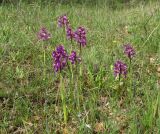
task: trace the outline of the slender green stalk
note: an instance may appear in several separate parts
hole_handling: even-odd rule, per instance
[[[44,58],[44,67],[46,63],[46,58],[45,49],[44,50],[44,56],[43,54]]]
[[[133,74],[132,65],[132,60],[130,57],[129,62],[129,67],[128,71],[130,78],[129,82],[130,80],[130,91],[129,89],[130,95],[131,93],[134,98],[136,94],[136,87],[135,83],[136,85],[135,79]]]
[[[76,103],[76,107],[78,111],[80,110],[80,106],[79,95],[79,88],[78,87],[79,83],[78,76],[76,76],[76,80],[75,89],[75,97]]]
[[[82,74],[83,76],[82,71],[82,67],[80,64],[79,69],[79,75],[77,75],[77,79],[76,80],[78,85],[76,86],[77,88],[77,108],[80,113],[80,94],[82,94],[82,82],[81,84],[82,80]],[[79,84],[79,89],[78,87]],[[78,78],[78,76],[79,76],[79,77]]]
[[[45,89],[45,101],[44,105],[45,119],[46,133],[48,134],[49,133],[48,120],[48,114],[47,116],[48,111],[47,102],[48,102],[47,97],[48,99],[47,94],[47,89]],[[44,76],[44,80],[46,77],[46,56],[45,47],[43,47],[44,51],[43,52],[43,67],[44,71],[43,69]]]
[[[44,78],[43,79],[47,78],[46,77],[46,53],[44,45],[42,46],[43,48],[42,47],[43,51],[43,72]]]
[[[62,75],[60,75],[60,85],[59,85],[61,97],[63,110],[64,123],[67,124],[67,113],[66,102],[66,98],[65,93],[66,95],[65,90],[64,83]]]
[[[71,71],[70,76],[71,83],[70,81],[71,96],[71,99],[74,100],[75,100],[75,89],[74,86],[75,81],[74,77],[75,79],[73,71],[73,67],[74,66],[70,67],[70,73]],[[74,102],[73,100],[74,104],[73,106],[75,106],[75,101]],[[73,92],[72,90],[73,88]]]
[[[73,51],[73,39],[71,39],[71,51]]]
[[[79,54],[81,58],[82,55],[82,47],[80,43],[80,53]]]

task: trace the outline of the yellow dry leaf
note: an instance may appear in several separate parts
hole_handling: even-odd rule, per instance
[[[104,123],[103,122],[99,122],[95,124],[95,130],[94,128],[95,132],[99,133],[97,132],[104,132],[105,128]]]
[[[160,78],[157,82],[158,86],[160,86]]]
[[[150,60],[150,64],[154,64],[156,60],[154,57],[150,57],[149,62]]]
[[[157,72],[160,73],[160,64],[157,69]]]
[[[63,127],[63,134],[69,134],[68,131],[69,130],[65,127],[64,129]]]
[[[35,116],[33,117],[35,121],[41,120],[40,119],[40,117],[39,116]]]
[[[160,65],[158,65],[157,70],[157,75],[160,79]]]
[[[125,26],[124,28],[124,32],[125,34],[129,34],[128,30],[128,26]]]

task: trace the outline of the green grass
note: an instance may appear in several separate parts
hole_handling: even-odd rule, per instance
[[[146,5],[139,4],[137,7],[112,10],[106,6],[102,7],[94,7],[82,5],[47,5],[43,6],[35,3],[30,5],[24,4],[14,5],[0,5],[0,87],[0,133],[56,133],[78,133],[82,134],[95,133],[156,133],[160,133],[160,98],[158,81],[160,81],[157,70],[160,65],[160,2],[153,2]],[[55,75],[52,66],[52,60],[51,53],[58,44],[63,44],[68,51],[72,49],[70,42],[66,40],[62,29],[57,28],[57,17],[66,13],[74,30],[79,26],[84,26],[87,30],[87,47],[82,49],[82,63],[77,67],[78,72],[73,71],[73,77],[67,69],[63,73],[61,79]],[[123,53],[122,45],[126,43],[131,43],[136,50],[136,56],[133,61],[127,79],[122,80],[121,84],[113,77],[113,66],[116,60],[120,59],[129,65],[129,61]],[[51,32],[52,36],[51,40],[44,42],[37,41],[37,33],[43,25]],[[44,65],[43,55],[44,51],[43,45],[47,45],[46,54],[46,64]],[[76,44],[72,47],[78,51]],[[154,62],[149,61],[154,58]]]

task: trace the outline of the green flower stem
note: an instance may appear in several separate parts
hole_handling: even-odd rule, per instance
[[[45,80],[46,74],[46,53],[45,48],[43,43],[43,47],[42,45],[43,49],[42,47],[43,51],[43,72],[44,78]]]
[[[63,79],[62,75],[60,75],[60,87],[59,85],[61,97],[63,110],[64,123],[67,124],[67,112],[66,103],[65,90]]]

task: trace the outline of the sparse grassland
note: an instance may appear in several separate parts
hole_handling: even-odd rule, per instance
[[[114,10],[105,7],[78,5],[54,5],[24,4],[22,3],[16,6],[4,4],[0,6],[0,134],[11,133],[62,133],[66,134],[77,133],[83,134],[94,133],[129,133],[134,134],[153,133],[157,134],[160,133],[160,2],[153,2],[146,5],[139,4],[137,7],[133,7]],[[79,51],[79,46],[75,43],[71,44],[67,39],[63,29],[57,28],[57,18],[63,14],[67,15],[74,30],[79,26],[84,26],[87,31],[87,45],[82,51],[82,61],[75,70],[64,70],[60,77],[54,73],[53,67],[52,52],[58,44],[63,44],[68,51],[72,49]],[[119,59],[125,62],[129,67],[127,78],[120,81],[116,79],[113,74],[114,63]],[[123,52],[123,44],[131,43],[136,51],[136,55],[133,59],[131,64]],[[45,42],[37,40],[37,33],[42,26],[46,27],[51,34],[51,39]],[[45,65],[44,62],[44,49],[45,51]]]

